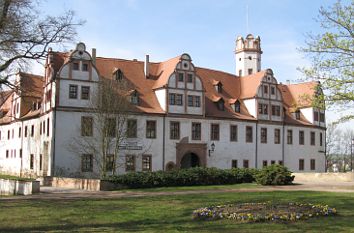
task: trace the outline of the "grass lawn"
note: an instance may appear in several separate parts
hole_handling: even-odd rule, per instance
[[[166,196],[157,196],[113,199],[109,200],[12,200],[0,199],[0,232],[93,232],[134,232],[138,231],[149,232],[270,232],[354,232],[354,193],[339,193],[296,191],[278,191],[276,192],[257,192],[197,194]],[[193,210],[200,207],[230,202],[261,202],[269,200],[284,202],[301,202],[324,203],[336,208],[338,212],[338,216],[317,218],[294,223],[239,223],[229,220],[207,221],[194,221],[191,217]]]

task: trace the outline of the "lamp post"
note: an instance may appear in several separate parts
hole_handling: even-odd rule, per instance
[[[208,150],[208,155],[210,158],[211,154],[212,153],[213,153],[215,149],[215,145],[213,142],[211,145],[211,149]]]

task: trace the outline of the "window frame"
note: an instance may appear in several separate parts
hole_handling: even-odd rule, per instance
[[[245,130],[246,138],[245,136],[246,143],[253,143],[253,126],[246,126]]]
[[[304,171],[305,169],[305,160],[303,159],[299,159],[299,171]]]
[[[300,130],[299,133],[299,145],[305,145],[305,134],[303,130]]]
[[[136,171],[136,156],[131,154],[127,154],[125,157],[125,171],[128,172],[132,172]]]
[[[89,116],[82,116],[81,119],[81,136],[86,137],[92,137],[93,135],[93,117]]]
[[[90,98],[90,86],[81,86],[81,99],[84,100],[89,100]]]
[[[287,143],[288,145],[292,145],[293,143],[293,130],[292,129],[288,129],[287,132]]]
[[[126,137],[129,138],[137,138],[137,119],[134,119],[130,118],[132,119],[127,119],[126,132]]]
[[[316,143],[316,135],[314,131],[311,131],[310,134],[310,144],[311,146],[315,146],[316,145],[315,141]]]
[[[261,133],[260,131],[261,135],[261,139],[260,142],[264,144],[267,144],[267,128],[263,128],[265,127],[261,128]]]
[[[235,142],[239,141],[238,140],[238,126],[233,124],[231,125],[230,126],[230,141]]]
[[[231,168],[238,168],[238,160],[236,159],[232,159],[231,162]]]
[[[170,121],[170,139],[173,140],[179,140],[180,138],[180,122],[176,121]]]
[[[210,140],[215,141],[219,141],[220,137],[220,124],[216,123],[211,123],[210,128]]]
[[[81,159],[81,172],[93,172],[93,155],[91,154],[82,154]]]
[[[192,140],[201,140],[201,123],[199,122],[192,122],[191,128],[192,132]]]
[[[146,171],[152,171],[152,155],[144,154],[142,156],[142,171],[148,172]],[[146,168],[147,163],[148,165]],[[147,160],[149,161],[146,161]]]
[[[280,144],[281,142],[281,133],[280,129],[276,128],[278,129],[274,129],[274,144]]]
[[[146,138],[153,139],[157,138],[156,137],[156,120],[146,120]]]
[[[78,85],[73,84],[69,84],[69,99],[77,99],[78,97]]]

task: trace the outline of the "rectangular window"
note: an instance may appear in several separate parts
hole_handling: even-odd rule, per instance
[[[156,121],[147,120],[146,123],[146,138],[156,138]]]
[[[196,107],[200,107],[200,96],[195,96],[194,99],[194,106]]]
[[[34,155],[32,154],[30,154],[30,169],[33,170],[34,168]]]
[[[268,161],[267,160],[263,160],[262,166],[264,167],[268,166]]]
[[[304,159],[299,159],[299,170],[302,171],[304,170]]]
[[[263,86],[264,94],[268,94],[268,86]]]
[[[268,105],[266,104],[258,104],[258,110],[259,114],[269,115],[268,114]]]
[[[299,110],[296,110],[295,113],[295,118],[298,120],[300,120],[300,117],[301,115]]]
[[[310,132],[310,143],[311,145],[315,145],[315,132]]]
[[[275,87],[273,86],[271,86],[271,95],[275,95]]]
[[[261,128],[261,143],[267,143],[267,128]]]
[[[231,167],[232,168],[238,168],[238,160],[232,160]]]
[[[93,136],[93,118],[91,117],[82,116],[81,119],[81,136]]]
[[[78,62],[74,62],[73,65],[73,70],[79,70],[79,63]]]
[[[12,138],[14,138],[14,129],[12,129]]]
[[[280,106],[272,105],[272,115],[275,116],[280,116]]]
[[[10,130],[8,130],[7,139],[10,140]]]
[[[184,82],[184,74],[182,73],[178,73],[178,81],[180,82]]]
[[[180,123],[178,122],[170,122],[170,139],[179,139],[180,137]]]
[[[238,139],[238,130],[237,125],[230,125],[230,141],[237,141]]]
[[[219,124],[211,124],[211,140],[219,140]]]
[[[248,69],[248,75],[251,75],[253,73],[253,69],[249,68],[251,69]]]
[[[176,94],[176,105],[181,105],[179,106],[183,105],[183,95],[181,94]]]
[[[299,131],[299,145],[304,145],[304,140],[305,142],[304,135],[304,131]]]
[[[315,170],[316,169],[315,166],[315,159],[311,159],[310,162],[310,168],[311,170]]]
[[[193,100],[193,96],[189,95],[188,96],[188,105],[189,107],[193,107],[194,105]]]
[[[133,155],[126,155],[126,172],[131,172],[135,171],[135,156]]]
[[[314,112],[314,119],[312,120],[317,121],[319,120],[319,112],[315,111]]]
[[[243,160],[243,168],[249,168],[249,160]]]
[[[21,137],[22,129],[23,128],[19,127],[18,135],[19,139]]]
[[[151,165],[152,161],[152,156],[150,155],[142,155],[142,171],[151,171],[152,169]]]
[[[31,137],[35,136],[34,135],[34,125],[32,125],[31,128]]]
[[[175,94],[171,93],[169,95],[169,104],[172,105],[176,105],[175,96],[176,98]]]
[[[116,135],[116,118],[106,118],[105,121],[105,132],[107,137],[115,137]]]
[[[40,123],[40,135],[42,135],[42,123]]]
[[[45,129],[46,125],[45,127],[45,121],[43,121],[43,134],[45,134]]]
[[[320,133],[320,146],[323,146],[323,135],[324,134]]]
[[[40,154],[39,159],[39,170],[41,171],[42,170],[43,162],[42,154]]]
[[[275,160],[271,160],[271,165],[275,164]]]
[[[22,149],[20,149],[19,151],[20,155],[19,153],[20,158],[22,158]]]
[[[90,87],[88,86],[81,86],[81,99],[88,100],[90,95]]]
[[[77,95],[78,87],[77,85],[69,85],[69,98],[72,99],[77,99]]]
[[[135,119],[128,119],[127,122],[127,130],[126,135],[127,133],[127,138],[136,138],[137,136],[137,120]]]
[[[325,114],[324,113],[320,113],[320,122],[323,122],[321,123],[325,122]]]
[[[6,158],[9,158],[9,150],[6,150]]]
[[[87,63],[83,63],[82,66],[82,71],[88,71],[88,64]]]
[[[281,160],[279,160],[278,163],[279,165],[283,165],[283,161]]]
[[[201,123],[192,123],[192,140],[201,140]]]
[[[253,142],[253,130],[252,126],[246,126],[246,142],[250,143]]]
[[[188,83],[192,83],[193,81],[193,74],[188,74],[187,77],[187,81]]]
[[[280,129],[274,129],[274,143],[276,144],[280,144]]]
[[[113,171],[114,167],[114,155],[112,154],[108,154],[106,157],[106,165],[105,163],[106,167],[106,171],[110,171],[109,172]]]
[[[28,133],[28,128],[29,127],[25,126],[25,137],[27,137]]]
[[[84,172],[92,172],[93,170],[93,155],[91,154],[83,154],[81,160],[81,171]]]
[[[287,130],[287,144],[293,144],[293,131],[291,130]]]
[[[50,120],[48,117],[47,120],[47,136],[49,136],[50,123],[49,125],[50,122]]]

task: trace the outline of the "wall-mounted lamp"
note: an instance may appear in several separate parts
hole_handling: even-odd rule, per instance
[[[210,158],[211,154],[212,153],[213,153],[215,149],[215,145],[213,142],[210,147],[212,148],[208,150],[208,154]]]

